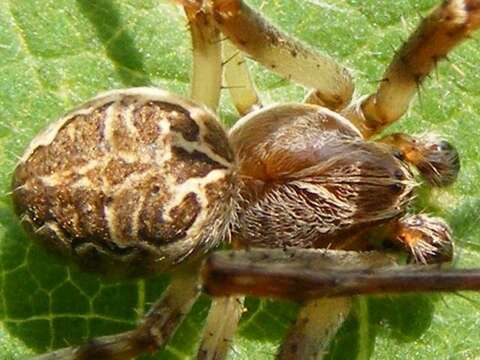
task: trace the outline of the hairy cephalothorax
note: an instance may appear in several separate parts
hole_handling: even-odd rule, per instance
[[[414,170],[432,186],[446,186],[454,183],[460,168],[456,149],[444,139],[433,135],[412,136],[400,133],[379,137],[380,132],[403,115],[423,79],[448,52],[480,26],[480,1],[446,0],[427,16],[407,42],[398,50],[375,94],[352,101],[353,82],[346,68],[281,33],[240,0],[182,0],[193,40],[194,68],[191,101],[156,88],[132,88],[104,93],[61,118],[33,140],[16,167],[13,182],[13,204],[22,224],[40,242],[89,270],[115,276],[136,276],[172,272],[172,283],[135,330],[92,340],[83,346],[63,349],[38,357],[42,359],[127,359],[160,348],[170,338],[203,289],[214,297],[198,353],[198,359],[224,359],[243,309],[243,295],[269,296],[303,301],[300,314],[276,356],[280,359],[309,359],[320,358],[350,309],[350,295],[387,292],[479,290],[480,270],[439,270],[424,265],[450,263],[454,254],[451,231],[445,221],[437,217],[409,213],[415,190]],[[236,48],[283,76],[313,89],[303,104],[287,104],[263,107],[252,83],[246,66]],[[227,133],[215,114],[222,84],[222,69],[235,106],[243,117]],[[408,258],[406,266],[396,266],[396,257],[381,251],[387,247],[400,249]],[[211,252],[221,244],[232,246],[230,251]]]

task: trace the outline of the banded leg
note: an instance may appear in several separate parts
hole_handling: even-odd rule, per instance
[[[218,106],[222,81],[222,60],[220,34],[214,23],[213,19],[210,13],[197,6],[203,2],[199,1],[181,1],[184,5],[185,12],[189,21],[189,26],[192,40],[193,56],[193,67],[191,89],[191,98],[196,101],[207,106],[216,113]]]
[[[286,339],[282,344],[277,359],[283,360],[296,359],[314,360],[321,359],[326,352],[331,341],[349,314],[351,307],[351,298],[339,297],[341,298],[323,298],[316,300],[312,300],[303,305],[295,324],[291,328]]]
[[[202,341],[199,348],[197,359],[202,360],[221,360],[226,358],[231,347],[237,326],[243,312],[243,307],[244,297],[234,297],[224,297],[214,298],[209,312],[203,334]]]
[[[230,93],[233,103],[240,115],[245,115],[252,111],[262,107],[262,105],[256,89],[247,66],[246,61],[242,53],[228,41],[223,42],[224,73],[225,81]]]
[[[198,273],[198,264],[184,269],[175,274],[170,285],[158,302],[153,305],[138,328],[124,333],[92,339],[85,345],[78,347],[69,347],[36,357],[32,360],[127,360],[148,352],[154,352],[163,346],[171,337],[198,297],[200,292]]]
[[[423,136],[415,137],[401,133],[394,133],[379,140],[382,142],[391,145],[400,152],[400,157],[404,159],[416,167],[424,178],[430,185],[440,187],[451,185],[456,179],[460,169],[460,162],[458,153],[454,147],[445,140],[435,135],[427,134]]]
[[[398,119],[406,112],[411,101],[423,80],[430,74],[440,60],[445,58],[452,49],[470,36],[480,25],[480,0],[449,0],[445,1],[423,20],[417,29],[398,51],[385,73],[383,79],[375,93],[346,109],[342,114],[352,121],[367,138],[377,133]]]
[[[343,108],[350,103],[353,91],[353,84],[349,72],[329,57],[318,53],[308,48],[300,42],[289,37],[270,24],[259,14],[249,7],[241,0],[209,0],[208,4],[212,6],[213,15],[218,26],[234,45],[271,70],[286,78],[290,79],[315,90],[314,95],[310,96],[316,102],[333,110]]]

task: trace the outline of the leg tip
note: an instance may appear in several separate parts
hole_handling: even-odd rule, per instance
[[[434,135],[427,135],[416,139],[416,146],[418,146],[419,153],[419,157],[414,163],[424,178],[431,186],[444,187],[451,185],[456,181],[460,168],[460,162],[459,155],[455,147],[445,140]]]
[[[401,219],[398,224],[400,228],[397,235],[399,241],[401,241],[410,252],[410,262],[425,264],[436,264],[449,262],[453,259],[454,249],[451,231],[449,227],[444,220],[436,217],[430,217],[426,215],[414,215],[412,216],[407,216]]]

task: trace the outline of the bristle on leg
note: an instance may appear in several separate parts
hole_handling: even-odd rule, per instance
[[[394,58],[383,76],[384,81],[380,83],[375,93],[352,105],[343,111],[343,115],[352,121],[366,137],[371,137],[398,119],[406,112],[411,101],[418,92],[419,86],[423,81],[435,68],[440,59],[445,59],[453,48],[469,38],[474,31],[480,27],[480,0],[450,0],[444,2],[424,18],[416,30],[395,54]]]

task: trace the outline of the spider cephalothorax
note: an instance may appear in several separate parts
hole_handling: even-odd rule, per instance
[[[294,104],[277,106],[259,111],[243,119],[230,131],[230,140],[237,156],[240,176],[242,180],[242,198],[239,215],[238,230],[242,239],[249,245],[260,247],[341,247],[350,234],[399,216],[406,211],[406,206],[412,197],[413,179],[409,168],[394,156],[393,148],[373,142],[365,142],[360,133],[346,119],[327,109],[311,105]],[[348,250],[353,245],[344,245]]]
[[[440,218],[409,213],[415,190],[415,170],[432,186],[447,186],[455,181],[460,167],[456,149],[441,137],[429,135],[415,136],[397,133],[382,137],[373,137],[404,114],[421,81],[450,50],[480,25],[480,1],[445,1],[425,18],[414,35],[398,51],[376,93],[351,102],[354,87],[348,71],[330,59],[283,35],[240,0],[183,1],[192,34],[194,55],[193,101],[153,88],[133,88],[105,93],[64,116],[31,142],[15,171],[13,182],[13,203],[22,223],[42,243],[70,257],[89,270],[115,275],[141,275],[172,271],[173,282],[136,330],[96,340],[80,348],[71,347],[46,355],[43,359],[124,359],[159,348],[168,339],[198,297],[202,284],[214,297],[199,354],[200,359],[224,359],[242,310],[242,294],[270,295],[305,301],[299,316],[278,354],[281,359],[311,359],[319,356],[350,310],[349,294],[392,291],[473,289],[479,287],[478,272],[421,273],[418,268],[392,271],[396,258],[379,252],[384,242],[405,250],[410,262],[420,265],[450,262],[454,254],[450,227]],[[243,61],[224,62],[225,82],[244,80],[244,87],[231,86],[231,96],[240,114],[246,115],[227,133],[216,118],[222,71],[220,31],[238,48],[277,73],[314,89],[303,104],[286,104],[262,108]],[[231,239],[233,252],[208,255],[211,249]],[[233,47],[225,41],[225,59]]]

